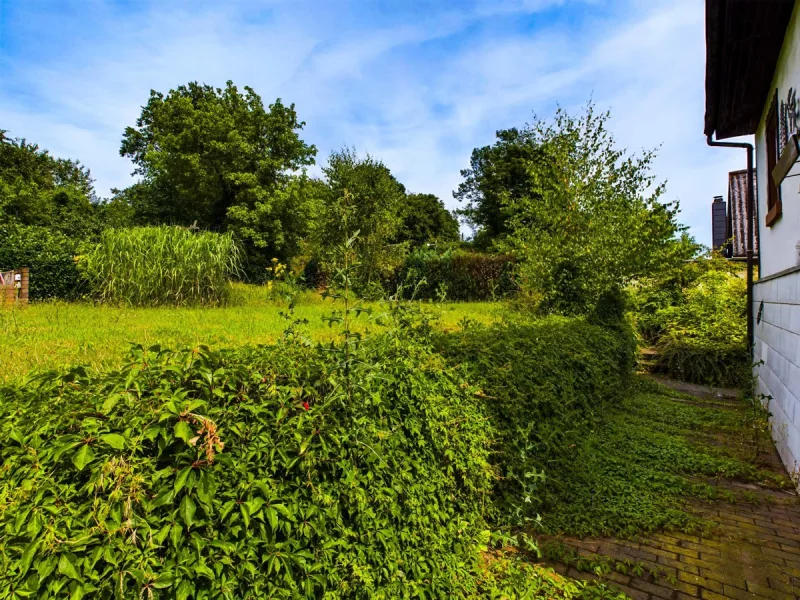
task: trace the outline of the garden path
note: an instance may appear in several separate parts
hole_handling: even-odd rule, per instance
[[[800,597],[800,500],[795,493],[762,488],[755,485],[716,479],[713,484],[729,489],[736,497],[735,503],[690,501],[689,510],[713,523],[712,534],[694,535],[673,532],[649,535],[631,540],[600,538],[558,538],[559,542],[575,550],[577,554],[588,559],[638,566],[609,572],[601,577],[635,600],[744,599],[788,600]],[[698,405],[737,403],[730,390],[712,389],[660,380],[680,391],[694,396]],[[773,446],[765,450],[760,462],[768,469],[787,474]],[[560,564],[552,564],[557,571],[577,579],[599,579],[596,575]]]

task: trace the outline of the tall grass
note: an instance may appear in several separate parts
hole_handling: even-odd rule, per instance
[[[229,278],[239,270],[240,252],[230,234],[219,234],[208,232],[193,232],[180,227],[161,226],[106,230],[97,246],[80,259],[79,264],[91,287],[93,295],[102,302],[134,306],[166,306],[221,305],[227,300],[230,289]]]

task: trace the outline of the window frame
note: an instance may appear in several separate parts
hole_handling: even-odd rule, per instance
[[[766,227],[771,227],[778,219],[782,213],[781,187],[775,183],[772,174],[779,158],[780,121],[778,115],[778,101],[776,88],[765,122],[765,138],[767,167],[766,171],[767,187],[767,212],[765,220]]]

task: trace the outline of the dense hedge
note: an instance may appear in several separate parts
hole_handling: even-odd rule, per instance
[[[30,299],[37,300],[56,298],[74,300],[84,296],[88,290],[78,271],[74,257],[78,253],[79,239],[68,237],[56,231],[43,227],[0,224],[0,270],[18,269],[24,267],[30,267]]]
[[[569,457],[571,441],[602,404],[619,392],[631,363],[625,335],[581,321],[553,318],[529,324],[468,328],[461,333],[430,339],[431,330],[395,308],[389,334],[316,348],[296,343],[218,352],[202,348],[181,351],[135,348],[122,369],[96,374],[80,368],[44,375],[22,386],[0,389],[0,532],[5,544],[0,564],[0,595],[43,598],[91,597],[218,598],[292,598],[509,597],[557,593],[543,577],[514,568],[499,579],[480,559],[493,525],[524,524],[546,500],[544,486]],[[558,593],[567,599],[584,593],[574,586]]]
[[[694,383],[740,387],[746,386],[750,375],[750,360],[747,347],[746,328],[746,283],[743,277],[721,271],[710,271],[700,277],[683,291],[679,302],[659,311],[656,315],[662,330],[656,345],[658,356],[658,368],[671,376]]]
[[[535,517],[547,504],[549,492],[555,492],[562,474],[569,472],[575,448],[603,406],[621,394],[633,369],[636,345],[632,331],[623,322],[612,328],[593,325],[582,320],[554,316],[524,324],[485,326],[473,326],[461,333],[440,336],[441,349],[451,362],[462,365],[472,383],[480,387],[478,394],[496,432],[498,452],[493,455],[500,477],[495,490],[496,517],[502,522],[508,519],[515,525]]]
[[[480,301],[500,299],[514,294],[519,289],[516,278],[517,260],[512,255],[476,253],[456,250],[439,255],[435,254],[415,253],[408,257],[396,274],[394,285],[405,284],[407,294],[415,293],[416,299],[435,299],[443,294],[448,300],[463,301]]]
[[[484,527],[480,512],[490,490],[489,437],[475,400],[434,353],[419,345],[377,340],[361,347],[346,386],[340,356],[330,348],[268,347],[230,352],[135,350],[124,369],[93,376],[81,369],[42,378],[34,385],[0,391],[0,458],[0,531],[5,549],[0,564],[0,597],[14,587],[35,598],[140,596],[164,598],[262,598],[327,597],[391,598],[471,595],[470,586]]]

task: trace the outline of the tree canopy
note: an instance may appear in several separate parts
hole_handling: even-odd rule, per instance
[[[406,195],[404,186],[395,178],[384,164],[368,155],[361,159],[354,150],[346,148],[331,154],[328,163],[323,169],[329,188],[326,198],[326,210],[325,221],[320,231],[322,243],[332,249],[357,232],[355,248],[359,258],[358,275],[362,286],[368,287],[398,264],[404,250],[404,244],[395,242],[403,221],[402,208]]]
[[[417,194],[407,194],[403,201],[401,209],[402,215],[402,221],[398,233],[398,241],[407,242],[413,247],[419,247],[427,243],[447,242],[458,241],[460,237],[460,230],[458,220],[445,207],[443,202],[436,195],[415,193]]]
[[[304,125],[297,117],[294,105],[286,106],[278,99],[265,110],[261,97],[248,86],[242,94],[230,80],[224,89],[192,82],[163,94],[153,90],[134,127],[126,127],[119,154],[131,159],[136,167],[134,173],[143,178],[131,197],[141,220],[189,225],[195,222],[202,227],[225,228],[231,207],[257,208],[260,215],[268,214],[272,196],[288,174],[313,163],[316,149],[301,140],[298,133]]]
[[[529,159],[520,159],[524,152],[512,152],[514,170],[525,173],[526,185],[498,192],[500,213],[506,216],[507,235],[501,245],[517,253],[522,260],[521,270],[524,287],[540,311],[586,315],[607,293],[614,293],[634,279],[648,273],[656,273],[685,258],[683,249],[689,247],[679,239],[685,228],[677,224],[678,202],[661,202],[666,186],[655,181],[651,168],[655,153],[649,150],[633,157],[616,147],[614,138],[607,129],[608,113],[598,113],[590,103],[582,114],[574,117],[560,108],[551,122],[538,119],[521,130],[517,139],[524,147],[535,149]]]
[[[76,161],[52,157],[48,152],[25,140],[6,137],[6,131],[0,130],[0,219],[22,225],[45,226],[63,233],[81,235],[94,229],[96,217],[93,210],[96,199],[89,170]]]

